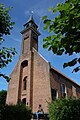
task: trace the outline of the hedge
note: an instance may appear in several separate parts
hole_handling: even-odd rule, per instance
[[[50,120],[80,120],[80,99],[58,99],[49,104],[49,114]]]
[[[31,110],[28,106],[27,108],[24,104],[19,104],[17,105],[7,105],[3,106],[5,105],[1,106],[0,107],[0,119],[3,120],[31,120]]]

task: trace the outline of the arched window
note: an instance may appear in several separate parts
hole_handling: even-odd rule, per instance
[[[23,98],[22,101],[25,105],[26,103],[26,98]]]
[[[62,83],[61,86],[61,95],[62,97],[66,97],[66,87],[64,83]]]
[[[27,77],[27,75],[23,80],[23,90],[26,90],[26,86],[27,82],[26,84]]]
[[[26,90],[26,79],[24,79],[23,82],[23,90]]]
[[[26,85],[27,75],[23,80],[23,90],[26,90],[26,87],[27,83]]]
[[[23,68],[27,66],[28,66],[28,61],[26,60],[22,62],[21,65]]]

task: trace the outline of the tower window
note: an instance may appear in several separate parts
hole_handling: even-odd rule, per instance
[[[23,80],[23,90],[26,90],[26,81],[27,77],[26,76]]]
[[[29,23],[28,25],[27,23],[26,28],[29,27]]]
[[[23,68],[27,66],[28,66],[28,61],[26,60],[22,62],[21,65]]]

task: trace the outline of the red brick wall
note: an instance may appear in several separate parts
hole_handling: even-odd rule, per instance
[[[36,112],[38,109],[39,104],[41,104],[44,111],[44,112],[48,112],[47,108],[48,104],[49,103],[46,103],[50,101],[51,103],[51,93],[50,78],[50,70],[49,72],[50,67],[48,62],[43,59],[44,58],[40,56],[38,52],[34,50],[34,61],[33,65],[34,63],[33,76],[33,112]]]
[[[62,75],[57,72],[54,71],[56,70],[51,70],[50,76],[51,82],[51,86],[52,88],[57,90],[58,92],[58,97],[61,97],[61,93],[60,88],[61,84],[64,83],[66,87],[67,98],[68,97],[75,97],[72,89],[73,85],[76,89],[76,98],[80,98],[80,87],[76,84]]]
[[[11,75],[10,74],[11,79],[8,86],[8,89],[6,103],[9,104],[16,104],[18,99],[18,93],[19,79],[19,70],[20,72],[19,61],[18,63],[15,67]]]

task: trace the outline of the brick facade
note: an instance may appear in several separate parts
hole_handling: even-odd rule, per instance
[[[38,108],[39,104],[41,104],[44,111],[46,114],[48,111],[48,107],[47,109],[48,102],[51,102],[53,97],[64,97],[65,94],[65,97],[73,97],[80,98],[80,86],[70,79],[58,71],[53,67],[51,66],[49,62],[44,59],[38,52],[38,37],[40,34],[37,30],[37,26],[34,21],[33,18],[30,18],[28,22],[23,26],[25,27],[24,30],[20,33],[22,33],[22,48],[20,57],[18,62],[15,67],[10,76],[11,77],[11,81],[9,83],[7,96],[6,103],[9,104],[16,104],[21,101],[22,101],[27,105],[28,105],[32,108],[32,112],[36,112]],[[25,86],[26,84],[26,88]]]

